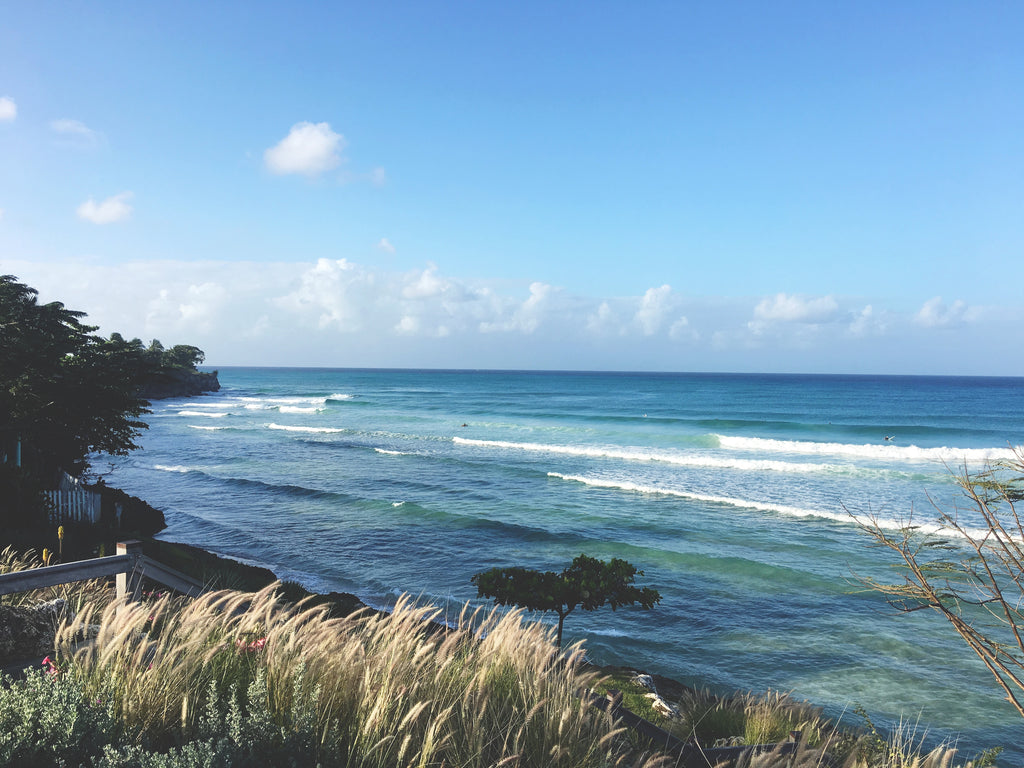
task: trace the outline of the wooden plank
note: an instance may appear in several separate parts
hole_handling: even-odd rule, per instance
[[[0,595],[10,594],[72,582],[111,576],[131,570],[135,559],[129,555],[116,555],[82,561],[60,564],[4,574],[0,574]]]
[[[203,593],[206,589],[203,583],[148,557],[143,556],[141,560],[143,576],[159,582],[183,594],[191,596],[197,596]]]

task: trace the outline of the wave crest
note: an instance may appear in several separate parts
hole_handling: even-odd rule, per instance
[[[989,461],[1011,459],[1015,456],[1012,448],[1001,449],[997,448],[974,449],[949,447],[922,448],[914,445],[901,446],[890,443],[880,444],[864,444],[826,443],[718,435],[714,435],[720,447],[731,450],[765,453],[784,453],[808,455],[846,455],[874,459],[896,459],[908,461],[971,462],[983,463]]]

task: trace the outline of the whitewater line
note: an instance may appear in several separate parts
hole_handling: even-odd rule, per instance
[[[783,453],[813,455],[849,455],[861,458],[943,462],[956,464],[964,461],[982,463],[990,461],[1013,459],[1014,451],[1009,448],[993,448],[975,449],[948,447],[923,448],[915,445],[901,446],[891,444],[865,444],[827,443],[730,436],[713,434],[721,448],[762,453]]]
[[[832,464],[798,463],[776,460],[762,460],[735,458],[719,458],[703,455],[684,455],[638,449],[621,449],[601,447],[568,446],[452,437],[454,443],[479,447],[494,448],[597,458],[606,458],[647,462],[655,461],[682,466],[760,471],[764,470],[801,473],[822,472],[844,473],[851,471],[844,467]]]
[[[639,493],[661,495],[760,511],[771,512],[791,517],[806,518],[810,517],[824,519],[845,524],[859,525],[867,521],[864,518],[845,511],[838,513],[815,509],[802,508],[770,502],[765,502],[695,493],[679,490],[643,485],[626,481],[616,481],[552,472],[548,472],[547,476],[593,487]],[[924,534],[943,535],[961,538],[961,533],[935,523],[923,523],[915,520],[914,526],[917,531]],[[903,530],[907,524],[898,520],[884,520],[880,519],[876,521],[879,527],[888,530]],[[985,530],[968,528],[964,530],[972,537],[982,538],[987,534]]]

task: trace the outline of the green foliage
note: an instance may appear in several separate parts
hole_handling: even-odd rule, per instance
[[[493,598],[499,605],[513,605],[535,611],[555,611],[559,617],[557,644],[561,645],[564,620],[576,607],[592,611],[607,605],[614,610],[622,606],[638,604],[648,610],[661,600],[660,594],[652,588],[634,586],[635,577],[644,573],[625,560],[615,558],[607,562],[581,554],[573,560],[572,564],[559,573],[548,571],[544,572],[519,567],[495,568],[474,575],[471,580],[478,588],[478,597]]]
[[[51,674],[37,669],[28,671],[25,678],[16,682],[8,678],[0,680],[0,765],[38,766],[43,767],[87,764],[91,757],[99,754],[104,744],[119,741],[123,735],[111,705],[111,691],[107,689],[94,696],[86,693],[74,673]]]
[[[195,370],[205,359],[205,353],[200,349],[194,346],[188,345],[176,345],[163,353],[161,362],[163,367],[190,370]]]
[[[180,344],[167,350],[155,338],[147,348],[138,338],[128,341],[115,332],[107,339],[94,334],[96,327],[84,324],[85,313],[68,309],[60,302],[39,304],[36,290],[18,282],[13,275],[0,275],[0,525],[24,527],[39,522],[43,515],[38,500],[38,487],[50,487],[57,469],[79,476],[87,467],[90,453],[124,455],[138,447],[135,441],[147,425],[140,418],[148,412],[148,402],[141,395],[144,384],[156,378],[194,369],[205,357],[201,349]]]
[[[136,745],[106,747],[96,768],[205,768],[209,766],[230,766],[234,768],[258,767],[267,765],[300,767],[321,764],[337,765],[344,761],[334,741],[325,750],[319,747],[316,721],[313,716],[320,690],[304,691],[301,687],[301,673],[291,709],[286,713],[284,723],[279,725],[272,714],[265,669],[259,668],[244,695],[234,685],[224,694],[219,694],[215,684],[211,686],[207,696],[206,707],[193,740],[163,752]]]
[[[89,452],[124,454],[136,447],[134,440],[147,425],[138,418],[146,412],[147,403],[138,396],[138,385],[145,365],[138,352],[130,344],[93,335],[95,327],[82,324],[84,313],[67,309],[59,302],[38,304],[37,292],[8,275],[0,277],[0,439],[8,456],[15,450],[20,437],[23,467],[41,477],[60,467],[74,474],[84,468]]]

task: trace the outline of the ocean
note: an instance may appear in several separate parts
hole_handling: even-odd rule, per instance
[[[160,536],[270,568],[313,589],[347,591],[380,608],[407,592],[455,613],[476,595],[470,576],[489,567],[515,565],[559,571],[578,554],[624,558],[645,572],[636,583],[657,588],[664,599],[654,610],[577,611],[566,619],[566,640],[584,639],[591,659],[602,664],[626,664],[720,691],[782,689],[857,723],[861,707],[879,727],[910,721],[929,742],[957,738],[964,758],[994,744],[1006,747],[1003,763],[1023,763],[1021,723],[983,666],[940,618],[925,611],[900,616],[880,595],[861,589],[859,577],[893,578],[892,557],[872,546],[850,515],[872,514],[895,529],[911,510],[922,523],[935,519],[932,503],[947,509],[964,501],[948,470],[1007,457],[1024,439],[1024,379],[995,378],[231,368],[220,370],[221,392],[200,398],[154,401],[141,449],[127,457],[97,457],[93,466],[114,484],[164,510],[169,526]]]

